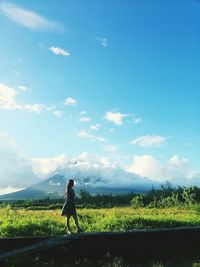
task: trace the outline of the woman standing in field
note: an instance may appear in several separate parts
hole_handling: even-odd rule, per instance
[[[62,209],[61,215],[67,217],[67,223],[66,221],[67,227],[67,229],[69,233],[71,233],[70,220],[71,216],[73,217],[77,228],[77,232],[79,233],[83,231],[80,227],[79,224],[76,210],[75,201],[75,193],[73,189],[74,185],[74,180],[72,179],[71,178],[68,182],[66,189],[65,196],[66,199]]]

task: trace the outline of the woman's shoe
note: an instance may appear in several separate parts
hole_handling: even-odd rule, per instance
[[[72,232],[71,228],[67,228],[67,232],[68,234],[72,234]]]

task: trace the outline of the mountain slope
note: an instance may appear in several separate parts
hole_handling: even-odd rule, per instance
[[[64,197],[65,190],[66,186],[66,182],[67,182],[65,177],[66,176],[57,174],[41,182],[20,191],[8,194],[2,195],[0,196],[0,200],[7,200],[30,199],[38,199],[50,197],[51,198],[60,198]],[[150,190],[152,186],[150,183],[146,183],[148,184],[135,184],[134,183],[132,187],[122,187],[118,188],[108,187],[104,187],[86,186],[77,184],[75,188],[77,194],[82,189],[84,189],[88,191],[93,194],[119,194],[131,192],[137,192],[141,193]]]

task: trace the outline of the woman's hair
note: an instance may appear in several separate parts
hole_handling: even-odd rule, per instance
[[[71,188],[74,183],[74,180],[73,179],[69,179],[67,186],[67,193],[68,193],[70,188]]]

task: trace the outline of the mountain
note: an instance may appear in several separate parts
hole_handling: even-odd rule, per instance
[[[56,175],[54,176],[49,178],[43,181],[19,191],[3,195],[0,196],[0,200],[9,200],[28,199],[38,199],[50,197],[51,198],[59,198],[63,197],[65,189],[66,183],[66,179],[64,176]]]
[[[57,174],[43,181],[18,192],[14,192],[9,194],[2,195],[0,196],[0,200],[7,200],[32,199],[51,198],[60,198],[64,197],[65,190],[66,186],[66,177],[63,175]],[[85,189],[86,190],[92,194],[120,194],[124,193],[133,192],[142,193],[151,189],[152,188],[152,184],[148,183],[146,184],[135,184],[134,183],[132,187],[123,187],[119,188],[109,187],[102,187],[86,186],[82,184],[78,184],[75,186],[75,190],[77,194],[78,194],[81,189]]]

